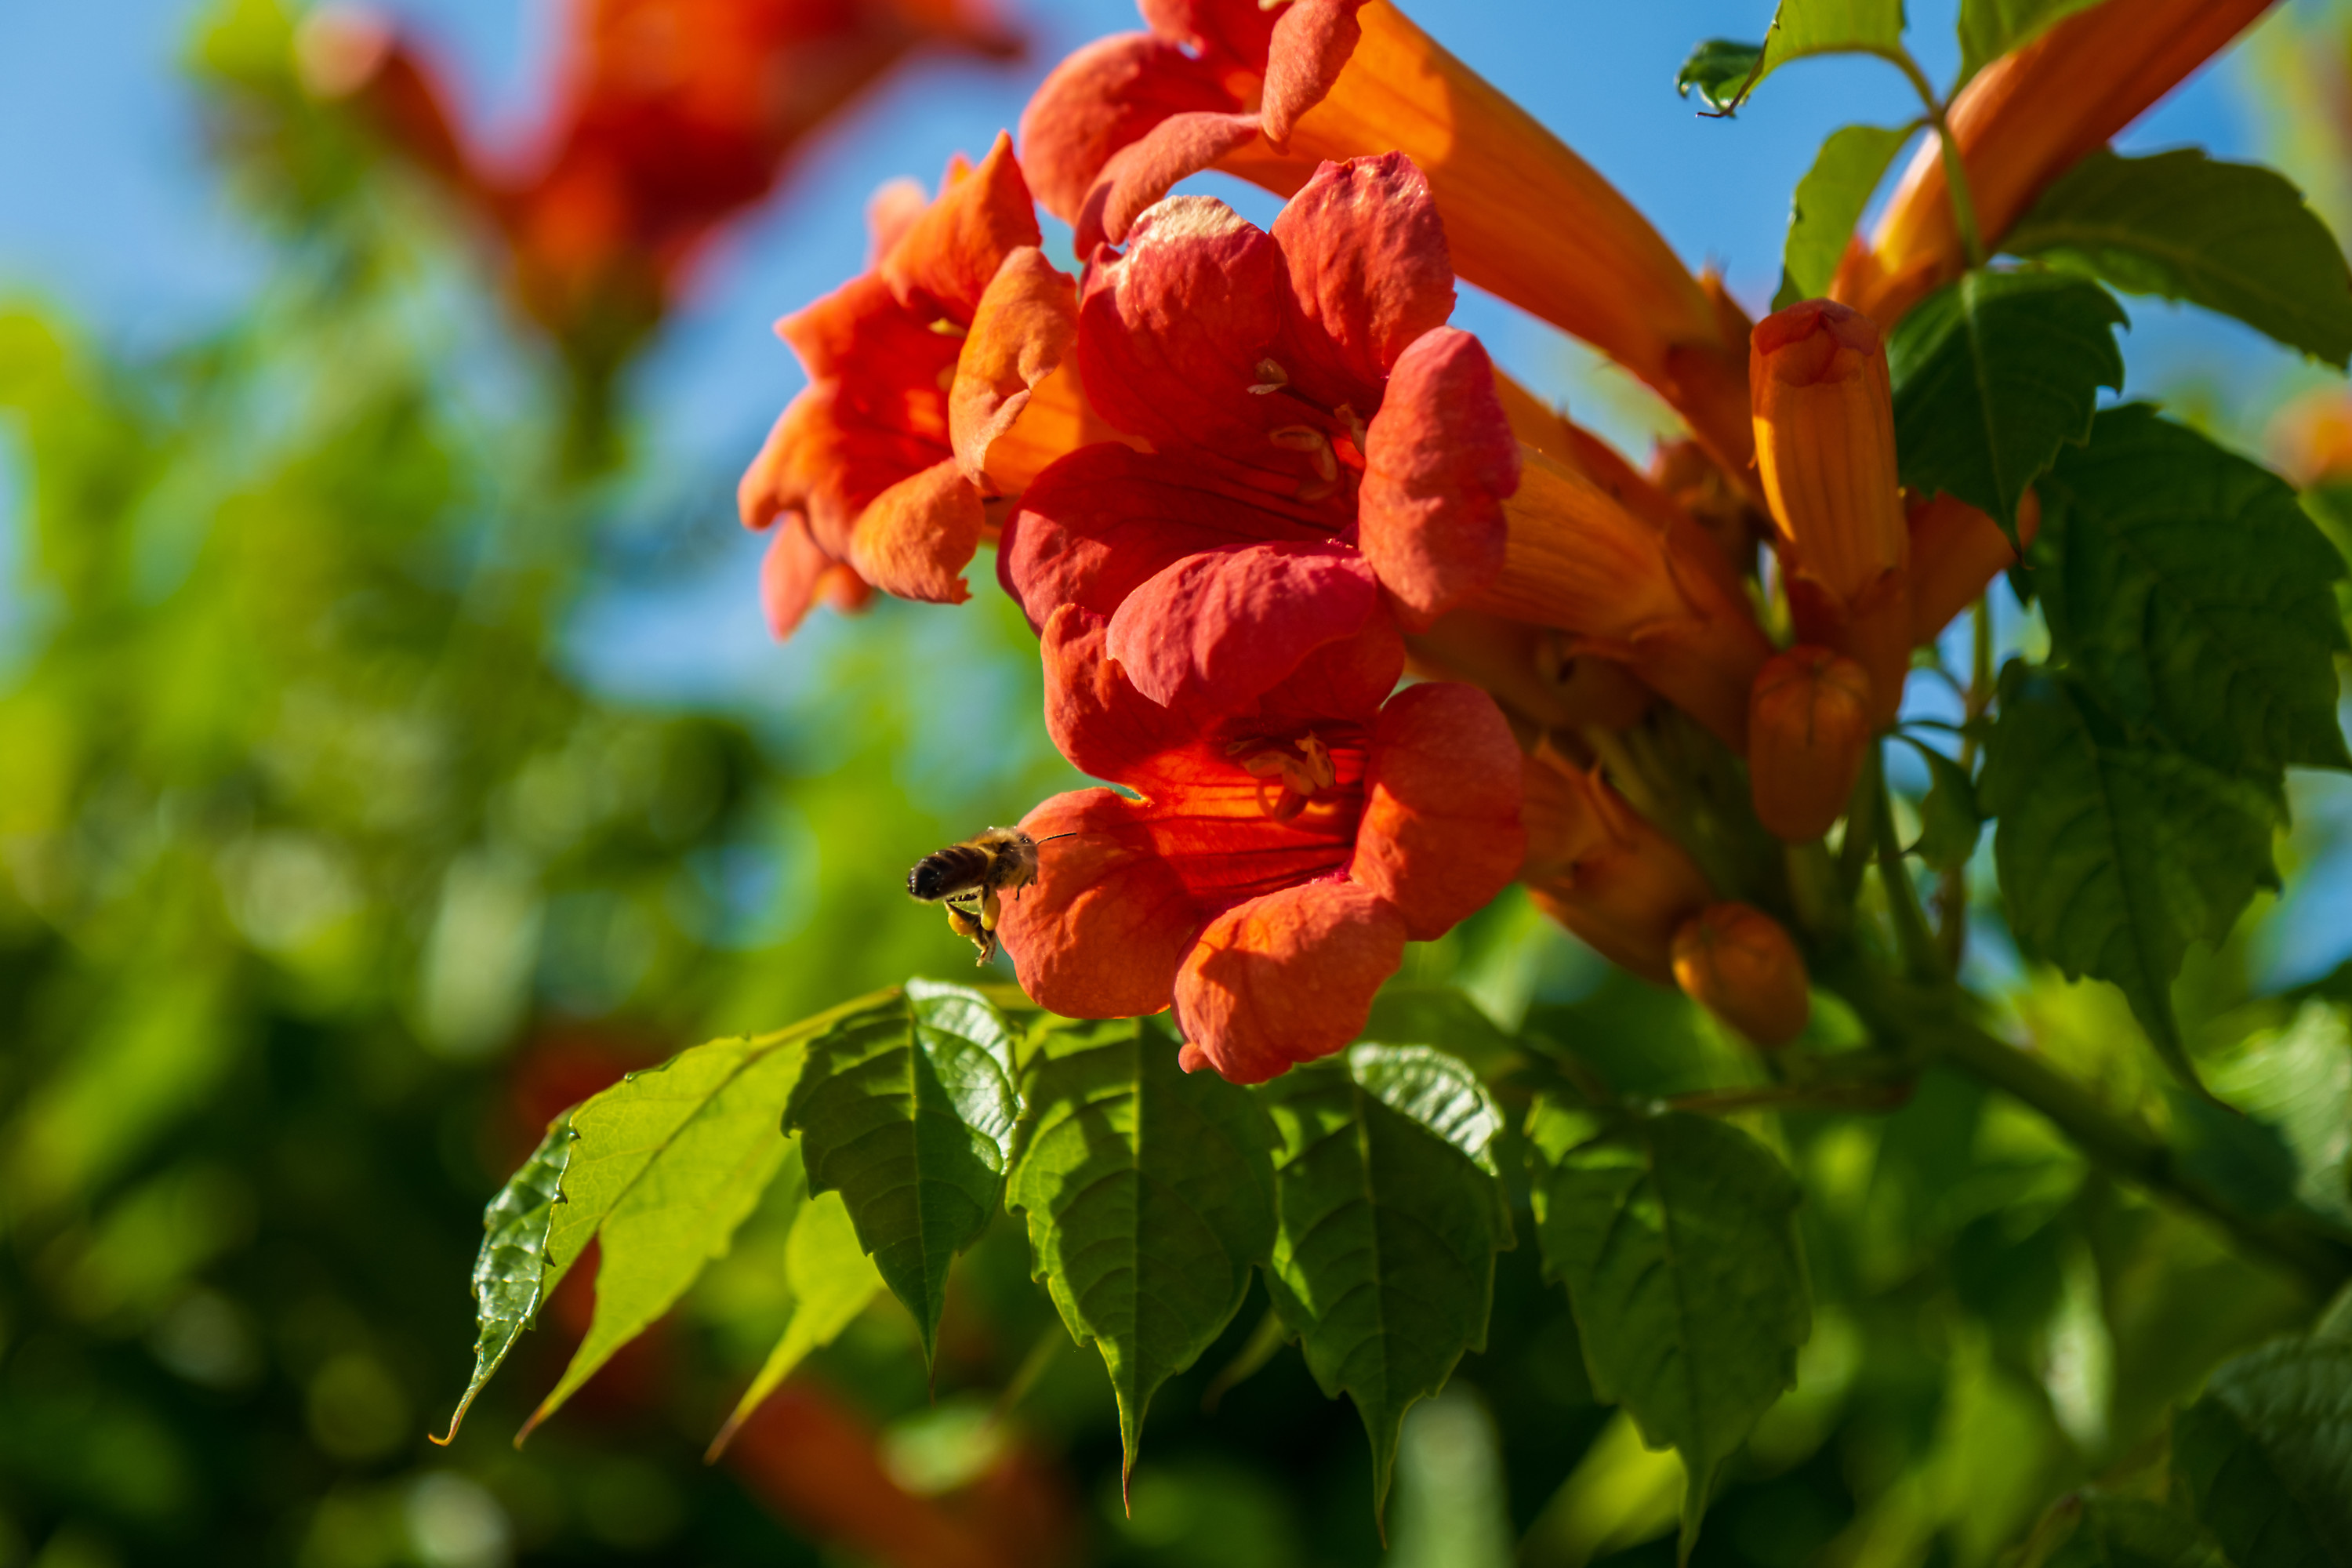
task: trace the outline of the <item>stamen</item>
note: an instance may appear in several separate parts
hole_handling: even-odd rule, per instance
[[[1302,425],[1282,427],[1268,433],[1268,440],[1277,447],[1312,455],[1317,474],[1327,482],[1336,482],[1339,477],[1339,463],[1329,437],[1325,432],[1311,426]]]
[[[1334,410],[1334,415],[1349,427],[1350,437],[1359,452],[1366,449],[1368,428],[1367,423],[1349,405],[1342,404]]]
[[[1283,367],[1271,358],[1260,359],[1254,370],[1259,380],[1246,389],[1252,395],[1265,395],[1284,390],[1288,385],[1288,377]]]
[[[936,334],[958,340],[967,339],[969,329],[942,317],[929,323],[928,330]]]

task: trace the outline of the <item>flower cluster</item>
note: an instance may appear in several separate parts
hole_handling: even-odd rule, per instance
[[[698,251],[719,226],[768,195],[791,153],[809,134],[914,48],[935,42],[1002,57],[1019,47],[980,0],[572,0],[553,114],[514,158],[489,155],[459,132],[439,76],[415,46],[371,11],[332,6],[311,16],[299,43],[305,80],[319,96],[352,100],[401,152],[495,228],[510,260],[512,293],[523,312],[572,348],[614,357],[660,316]]]
[[[1143,0],[1147,28],[1081,48],[1046,79],[1012,141],[950,172],[936,199],[899,186],[877,198],[871,269],[779,326],[810,375],[742,482],[744,521],[776,531],[765,583],[771,621],[788,635],[818,595],[959,601],[980,544],[1041,638],[1048,731],[1071,763],[1106,784],[1046,800],[1023,824],[1044,846],[1036,884],[1004,907],[1001,934],[1032,997],[1067,1015],[1118,1017],[1173,1008],[1186,1063],[1253,1082],[1346,1046],[1409,942],[1437,938],[1517,879],[1543,911],[1632,973],[1682,989],[1757,1045],[1786,1044],[1810,1015],[1799,867],[1878,777],[1869,760],[1900,708],[1912,658],[2017,557],[1992,520],[1948,496],[1906,495],[1898,481],[1884,323],[1955,266],[1917,167],[1872,245],[1856,240],[1835,291],[1754,324],[1583,163],[1381,0]],[[2102,47],[2121,18],[2095,6],[1988,70],[1954,111],[1990,231],[2242,24],[2200,15],[2190,44],[2136,38],[2130,82],[2055,127],[2000,86]],[[1642,469],[1497,372],[1476,339],[1451,326],[1458,274],[1592,342],[1664,394],[1691,428]],[[1214,166],[1288,197],[1270,231],[1175,184]],[[1032,196],[1076,230],[1084,271],[1073,279],[1045,260]]]

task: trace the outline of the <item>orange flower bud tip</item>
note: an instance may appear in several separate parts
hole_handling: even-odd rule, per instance
[[[1752,335],[1754,374],[1800,387],[1843,380],[1864,372],[1881,349],[1880,331],[1869,317],[1832,300],[1805,300],[1769,316],[1757,325]]]
[[[1682,989],[1713,1015],[1759,1047],[1773,1048],[1787,1045],[1803,1032],[1810,1020],[1809,980],[1803,961],[1785,930],[1773,919],[1743,903],[1718,903],[1686,920],[1676,931],[1672,946],[1672,972]]]

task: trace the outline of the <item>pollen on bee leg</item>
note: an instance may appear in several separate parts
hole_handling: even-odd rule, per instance
[[[980,923],[983,930],[992,931],[996,929],[1001,914],[1001,900],[995,888],[990,887],[984,891],[982,900]]]

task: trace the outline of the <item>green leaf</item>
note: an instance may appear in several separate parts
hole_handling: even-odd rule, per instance
[[[597,1224],[599,1260],[592,1324],[560,1380],[525,1424],[524,1436],[548,1418],[621,1348],[669,1310],[713,1258],[725,1255],[736,1230],[753,1210],[790,1151],[777,1123],[803,1068],[803,1049],[797,1035],[713,1041],[689,1049],[655,1068],[635,1072],[582,1104],[570,1117],[575,1142],[565,1186],[566,1208],[586,1205],[574,1194],[604,1186],[597,1179],[617,1163],[632,1172]]]
[[[1992,515],[2015,541],[2018,507],[2026,490],[2068,442],[2080,443],[2089,435],[2099,387],[2121,388],[2125,368],[2112,330],[2126,322],[2120,305],[2097,285],[2056,271],[1974,271],[1927,298],[1902,321],[1888,345],[1902,483],[1923,495],[1943,490]]]
[[[2296,1195],[2305,1205],[2341,1224],[2352,1221],[2352,1185],[2347,1185],[2347,1157],[2352,1157],[2352,1031],[2342,1005],[2307,1000],[2286,1026],[2261,1031],[2241,1042],[2231,1058],[2208,1073],[2209,1084],[2224,1101],[2246,1113],[2246,1120],[2275,1127],[2292,1152],[2296,1169]]]
[[[1921,830],[1918,841],[1910,848],[1927,865],[1939,870],[1964,867],[1975,851],[1984,819],[1977,802],[1975,785],[1960,763],[1908,734],[1900,735],[1924,760],[1930,775],[1930,788],[1920,803]]]
[[[2326,1339],[2280,1340],[2224,1364],[2212,1377],[2203,1395],[2175,1419],[2172,1471],[2200,1520],[2234,1563],[2263,1568],[2345,1568],[2352,1563],[2352,1342]]]
[[[1991,60],[2026,45],[2068,16],[2098,4],[2101,0],[1962,0],[1957,26],[1961,50],[1960,75],[1953,92]]]
[[[1679,68],[1675,80],[1678,96],[1686,98],[1696,89],[1711,116],[1728,116],[1752,86],[1763,55],[1762,47],[1717,37],[1699,42]]]
[[[2095,277],[2120,289],[2194,304],[2236,318],[2285,344],[2341,369],[2352,359],[2352,273],[2335,237],[2289,180],[2261,165],[2217,162],[2195,148],[2128,158],[2103,149],[2093,153],[2056,181],[2002,242],[2003,249]]]
[[[803,1196],[785,1241],[786,1279],[791,1291],[790,1313],[783,1332],[710,1446],[705,1460],[716,1462],[742,1425],[810,1353],[830,1343],[853,1322],[884,1289],[882,1279],[863,1249],[838,1192],[806,1196],[805,1179],[796,1150],[785,1175],[803,1185]]]
[[[1548,1098],[1538,1101],[1529,1121],[1535,1211],[1547,1275],[1566,1284],[1595,1395],[1624,1405],[1650,1447],[1673,1446],[1682,1454],[1689,1478],[1684,1510],[1683,1553],[1687,1559],[1716,1472],[1796,1377],[1797,1352],[1811,1331],[1809,1295],[1796,1233],[1797,1183],[1770,1152],[1734,1126],[1686,1113],[1605,1117]]]
[[[982,994],[969,988],[919,980],[842,1014],[807,1042],[807,1064],[785,1111],[786,1125],[801,1137],[812,1194],[840,1191],[859,1239],[887,1285],[916,1318],[927,1362],[934,1352],[950,1261],[982,1236],[998,1208],[1017,1110],[1011,1036],[1002,1017]]]
[[[2045,1555],[2029,1555],[2022,1568],[2231,1568],[2228,1559],[2193,1521],[2162,1504],[2140,1499],[2094,1494],[2065,1499],[2053,1511],[2058,1528],[2066,1532]]]
[[[548,1237],[574,1142],[569,1110],[551,1121],[540,1145],[487,1206],[483,1218],[485,1236],[472,1276],[478,1326],[474,1371],[445,1435],[434,1440],[445,1446],[454,1440],[472,1403],[510,1351],[522,1331],[530,1325],[547,1291]]]
[[[2128,737],[2071,677],[2012,664],[2002,674],[1999,712],[1978,788],[1979,801],[1997,820],[1996,864],[2013,932],[2026,955],[2056,964],[2070,978],[2087,974],[2115,983],[2184,1083],[2195,1083],[2170,1009],[2169,985],[2191,939],[2219,942],[2258,889],[2276,886],[2271,847],[2282,809],[2262,785],[2211,768],[2156,741]]]
[[[1118,1398],[1126,1468],[1132,1469],[1149,1400],[1166,1379],[1189,1368],[1225,1328],[1247,1294],[1252,1266],[1267,1259],[1276,1225],[1270,1127],[1250,1093],[1211,1071],[1186,1073],[1176,1063],[1181,1042],[1163,1017],[1051,1025],[1038,1035],[1023,1079],[1024,1117],[1017,1133],[1006,1205],[1025,1212],[1035,1266],[1075,1340],[1098,1345]]]
[[[1832,132],[1822,144],[1812,165],[1794,189],[1790,223],[1784,248],[1782,282],[1772,304],[1776,311],[1800,300],[1824,296],[1864,210],[1891,162],[1916,129],[1916,125],[1890,128],[1852,124]]]
[[[1307,1365],[1328,1396],[1349,1392],[1365,1425],[1373,1450],[1375,1510],[1385,1505],[1402,1415],[1414,1401],[1440,1391],[1465,1351],[1483,1349],[1492,1295],[1495,1253],[1512,1246],[1511,1226],[1490,1148],[1500,1129],[1499,1112],[1478,1081],[1451,1056],[1424,1047],[1361,1044],[1335,1059],[1294,1069],[1257,1091],[1279,1135],[1276,1152],[1278,1226],[1266,1279],[1276,1309],[1300,1339]]]
[[[1771,71],[1794,59],[1822,54],[1864,52],[1893,57],[1902,52],[1905,20],[1902,0],[1780,0],[1763,46],[1744,80],[1727,76],[1738,50],[1755,48],[1716,39],[1700,45],[1682,69],[1686,77],[1697,67],[1703,75],[1694,81],[1719,114],[1732,114]]]
[[[2087,447],[2067,451],[2036,489],[2042,501],[2042,535],[2034,558],[2037,589],[2050,624],[2053,647],[2126,726],[2153,728],[2211,767],[2275,780],[2283,765],[2351,767],[2337,715],[2336,654],[2347,646],[2332,589],[2346,565],[2283,480],[2143,405],[2101,412]]]

